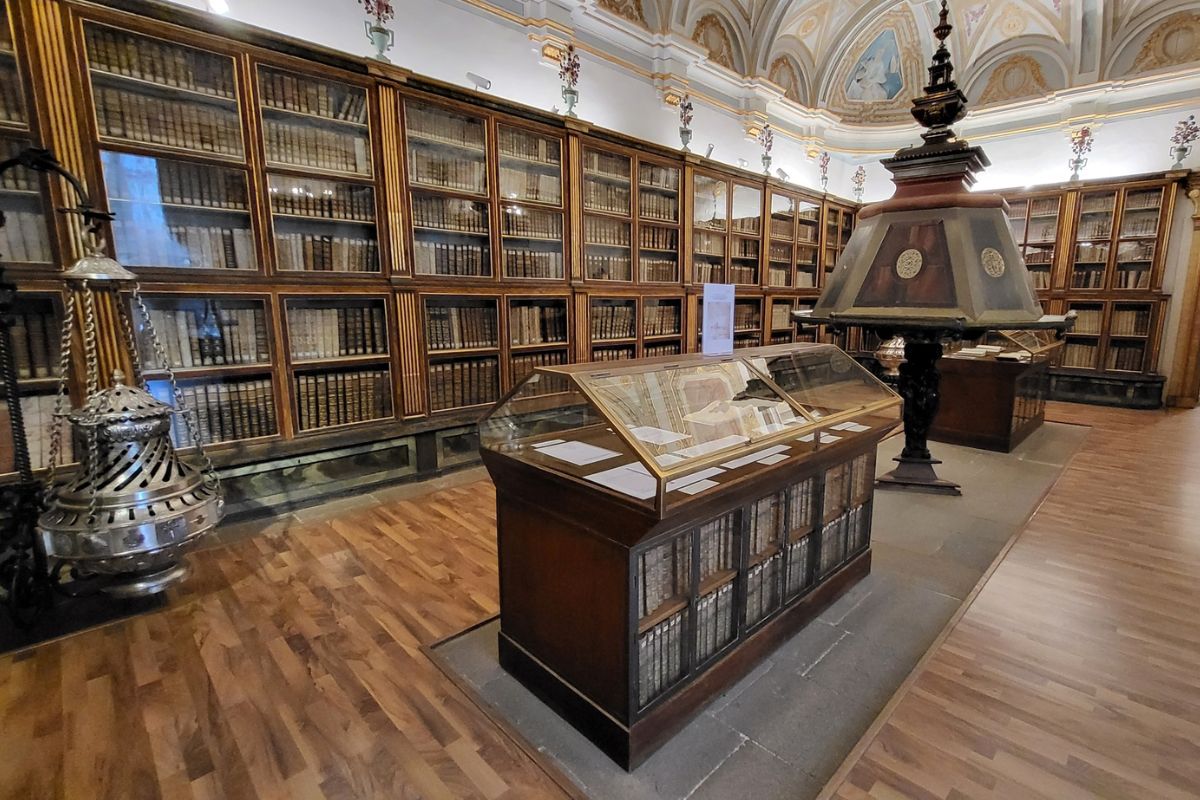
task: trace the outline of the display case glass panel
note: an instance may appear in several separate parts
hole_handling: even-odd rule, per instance
[[[268,174],[268,193],[271,206],[278,270],[287,270],[357,273],[376,273],[381,271],[376,226],[375,190],[371,185],[323,179]]]
[[[497,143],[499,159],[499,190],[502,199],[562,206],[562,192],[561,139],[501,124],[497,128]]]
[[[410,186],[419,186],[475,195],[487,194],[487,124],[484,118],[410,100],[405,100],[406,139],[408,146],[408,178]]]
[[[366,88],[304,75],[268,66],[260,66],[258,74],[259,97],[262,109],[263,139],[268,164],[314,171],[369,177],[373,172],[369,128],[369,98]]]

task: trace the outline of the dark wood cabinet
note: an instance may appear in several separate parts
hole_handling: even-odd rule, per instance
[[[944,357],[937,366],[941,374],[941,403],[928,437],[937,441],[1009,453],[1044,422],[1045,399],[1049,380],[1049,360],[1041,359],[1024,362],[998,360],[994,355],[975,358]]]

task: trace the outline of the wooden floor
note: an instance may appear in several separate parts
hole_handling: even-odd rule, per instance
[[[1068,800],[1075,798],[1135,798],[1141,800],[1200,797],[1200,411],[1137,413],[1056,404],[1051,418],[1094,426],[1081,451],[956,624],[924,660],[828,786],[823,796],[847,800],[903,798],[1006,798]]]
[[[421,648],[497,611],[493,495],[484,481],[412,498],[341,504],[263,529],[195,556],[196,573],[167,609],[0,659],[0,798],[141,798],[552,798],[565,796],[560,787],[440,673]],[[1172,415],[1057,406],[1052,415],[1096,426],[1081,452],[959,622],[902,692],[827,792],[840,798],[1091,797],[1167,798],[1200,796],[1200,524],[1200,411]]]

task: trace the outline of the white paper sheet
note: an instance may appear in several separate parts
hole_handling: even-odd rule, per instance
[[[656,491],[656,483],[654,479],[643,471],[643,473],[634,468],[640,464],[628,464],[586,476],[588,480],[632,497],[639,499],[647,499],[654,496]]]
[[[789,445],[779,445],[759,451],[723,463],[721,466],[727,469],[736,469],[758,461],[766,457],[789,450]]]
[[[716,467],[712,467],[689,475],[674,479],[668,482],[666,488],[668,492],[682,489],[684,487],[698,481],[711,478],[724,473],[723,469]]]
[[[790,456],[781,453],[779,454],[775,454],[762,459],[757,462],[766,465],[773,465],[785,460]]]
[[[655,459],[660,466],[667,467],[677,464],[685,460],[683,457],[668,453],[655,456]]]
[[[680,489],[680,491],[689,495],[695,495],[708,489],[719,485],[718,482],[711,480],[701,480]]]
[[[603,448],[581,442],[565,441],[561,443],[539,448],[539,452],[545,455],[577,465],[587,465],[619,456],[619,453]]]
[[[552,439],[533,444],[533,448],[541,448],[546,447],[551,445],[563,443],[566,440],[560,439]]]
[[[827,444],[838,441],[843,437],[841,437],[822,431],[820,441],[823,444]],[[798,441],[807,442],[812,442],[814,438],[814,433],[809,433],[796,438]]]
[[[830,430],[836,431],[861,432],[869,430],[869,427],[852,421],[847,421],[837,425],[831,426]]]
[[[732,434],[713,441],[699,443],[677,451],[676,455],[686,458],[698,457],[748,441],[748,437],[736,434]]]
[[[664,445],[691,438],[689,434],[684,434],[652,426],[637,426],[629,429],[630,434],[642,442],[659,445]]]

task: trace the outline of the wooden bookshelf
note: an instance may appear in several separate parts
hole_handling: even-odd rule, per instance
[[[765,191],[762,185],[752,186],[740,179],[705,170],[695,170],[692,180],[692,284],[729,282],[741,286],[760,286],[763,279],[763,260],[764,240],[763,207]]]
[[[821,285],[823,289],[825,278],[833,269],[849,241],[856,222],[856,212],[853,207],[836,203],[828,203],[824,204],[821,237]]]
[[[820,240],[821,203],[796,193],[772,188],[770,195],[770,214],[767,233],[767,269],[765,285],[768,289],[792,288],[817,292]]]

